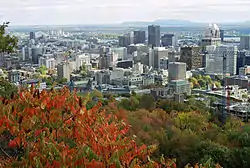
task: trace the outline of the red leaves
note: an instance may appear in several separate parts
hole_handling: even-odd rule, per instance
[[[9,142],[8,146],[11,148],[20,147],[21,143],[21,139],[22,138],[18,137],[14,139]]]
[[[88,163],[87,162],[86,167],[91,168],[104,168],[104,164],[101,162],[97,162],[99,161],[92,160],[92,162],[90,163]]]
[[[0,127],[3,126],[5,126],[5,128],[10,129],[12,124],[12,123],[5,115],[4,118],[3,116],[1,120],[0,118]]]
[[[39,129],[41,130],[36,130],[34,134],[36,137],[40,135],[44,130],[45,129]]]
[[[24,100],[23,92],[21,90],[19,94],[21,100]]]
[[[0,118],[0,127],[5,123],[6,117],[5,115],[1,120]]]
[[[52,164],[52,168],[60,168],[61,166],[60,162],[54,160]]]
[[[107,116],[100,103],[90,110],[86,110],[84,106],[83,100],[77,98],[64,88],[60,91],[48,92],[44,91],[39,96],[33,96],[32,91],[26,91],[20,92],[20,98],[15,98],[7,105],[0,105],[0,110],[4,115],[0,114],[0,128],[9,130],[15,138],[9,142],[9,147],[13,148],[22,146],[29,153],[22,158],[21,162],[27,167],[33,167],[33,165],[38,164],[42,167],[54,167],[52,168],[80,166],[84,165],[89,168],[115,167],[113,153],[120,155],[115,158],[115,162],[119,162],[123,165],[129,164],[135,158],[141,158],[145,156],[145,152],[146,146],[139,147],[132,141],[130,137],[125,137],[130,127],[114,115]],[[14,104],[16,112],[14,115],[12,108]],[[40,136],[45,130],[46,136]],[[82,147],[89,147],[85,152]],[[84,151],[84,159],[82,157]]]

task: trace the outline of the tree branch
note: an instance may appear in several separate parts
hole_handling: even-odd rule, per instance
[[[0,150],[10,159],[12,159],[12,157],[5,151],[0,147]]]

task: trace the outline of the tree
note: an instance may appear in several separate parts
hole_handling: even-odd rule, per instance
[[[42,75],[46,75],[47,69],[45,65],[42,65],[39,69],[40,74]]]
[[[209,84],[212,84],[212,80],[210,76],[208,75],[206,76],[204,76],[204,80]]]
[[[220,88],[221,87],[221,83],[217,81],[213,83],[215,84],[217,88]]]
[[[17,38],[8,34],[6,34],[6,28],[8,27],[9,23],[10,22],[4,22],[0,27],[0,54],[6,53],[10,53],[14,52],[17,46],[17,42],[18,42]]]
[[[207,84],[205,80],[203,79],[199,79],[198,82],[201,87],[206,87]]]
[[[160,165],[150,159],[149,156],[152,152],[152,148],[144,145],[138,146],[133,138],[126,136],[130,126],[127,124],[125,119],[119,120],[115,115],[106,115],[105,111],[101,110],[101,104],[99,103],[91,109],[87,110],[82,102],[82,98],[77,97],[75,93],[71,93],[65,88],[59,91],[54,90],[50,92],[44,91],[40,92],[32,86],[30,91],[26,90],[20,92],[20,97],[14,97],[11,101],[7,101],[1,98],[0,105],[0,134],[1,142],[5,141],[9,141],[8,146],[1,146],[1,151],[5,157],[0,159],[0,163],[1,167],[9,167],[10,165],[14,167],[138,167],[142,166],[149,167],[158,167]],[[168,162],[163,160],[163,167],[167,167]],[[175,167],[174,162],[170,164]]]
[[[0,78],[0,95],[1,97],[10,98],[15,94],[16,94],[18,90],[16,86],[10,83],[4,79],[2,78]]]
[[[192,84],[194,88],[196,88],[200,87],[200,86],[197,79],[195,77],[191,77],[189,80]]]
[[[46,83],[46,85],[51,86],[53,85],[53,78],[52,77],[48,77],[44,79]]]
[[[66,78],[62,78],[56,81],[60,84],[66,84],[67,83],[67,79]]]
[[[83,66],[80,66],[80,73],[83,77],[87,76],[87,69],[85,65],[81,65]]]
[[[155,107],[155,102],[154,98],[150,95],[142,95],[139,99],[139,108],[144,108],[148,110],[153,110]]]

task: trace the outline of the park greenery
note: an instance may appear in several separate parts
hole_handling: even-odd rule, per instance
[[[219,113],[211,112],[204,101],[198,100],[193,97],[186,103],[180,103],[164,100],[152,101],[149,95],[134,95],[127,99],[125,99],[118,103],[120,108],[130,111],[125,113],[128,120],[132,127],[128,134],[137,136],[137,143],[149,145],[155,144],[158,146],[157,151],[153,154],[153,158],[159,158],[162,154],[167,157],[172,158],[176,158],[177,162],[177,167],[183,167],[189,163],[193,165],[196,163],[201,163],[207,167],[213,167],[217,162],[223,167],[231,168],[238,167],[250,167],[250,143],[249,139],[250,131],[250,125],[236,118],[229,116],[225,125],[223,127],[218,119]]]
[[[193,88],[206,89],[208,85],[209,86],[212,87],[210,86],[214,85],[218,88],[222,87],[221,86],[221,81],[218,79],[212,80],[210,76],[208,75],[193,75],[190,79],[189,77],[189,81],[191,85],[191,88]]]

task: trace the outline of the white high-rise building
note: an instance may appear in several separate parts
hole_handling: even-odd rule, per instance
[[[214,74],[214,73],[218,74],[222,74],[223,72],[223,56],[226,55],[226,66],[225,68],[227,73],[231,75],[235,75],[236,74],[237,60],[237,53],[238,49],[237,46],[223,45],[221,45],[217,46],[213,54],[208,55],[210,56],[207,62],[206,72],[209,73]]]
[[[118,55],[118,59],[125,60],[123,59],[127,58],[127,48],[125,47],[120,47],[118,48],[113,48],[112,47],[111,52]]]
[[[22,53],[23,61],[27,61],[27,60],[31,59],[31,48],[30,48],[26,46],[27,47],[23,47],[22,49]]]
[[[209,26],[207,28],[205,32],[205,36],[202,40],[202,46],[213,45],[217,45],[221,44],[220,30],[218,26],[219,25],[213,24],[209,24]]]
[[[50,59],[46,59],[45,64],[46,62],[46,67],[47,69],[51,69],[51,70],[55,69],[56,65],[56,60],[53,58],[48,58]]]
[[[143,64],[139,62],[135,64],[134,65],[132,69],[132,71],[136,74],[142,74],[143,72]]]
[[[90,64],[91,55],[86,53],[85,53],[81,55],[77,55],[76,58],[76,69],[79,70],[82,65],[86,65],[85,66]]]
[[[168,58],[168,49],[167,49],[164,47],[155,47],[155,48],[151,50],[150,48],[149,53],[149,64],[150,68],[152,66],[155,70],[159,70],[160,68],[160,59],[164,59]]]

